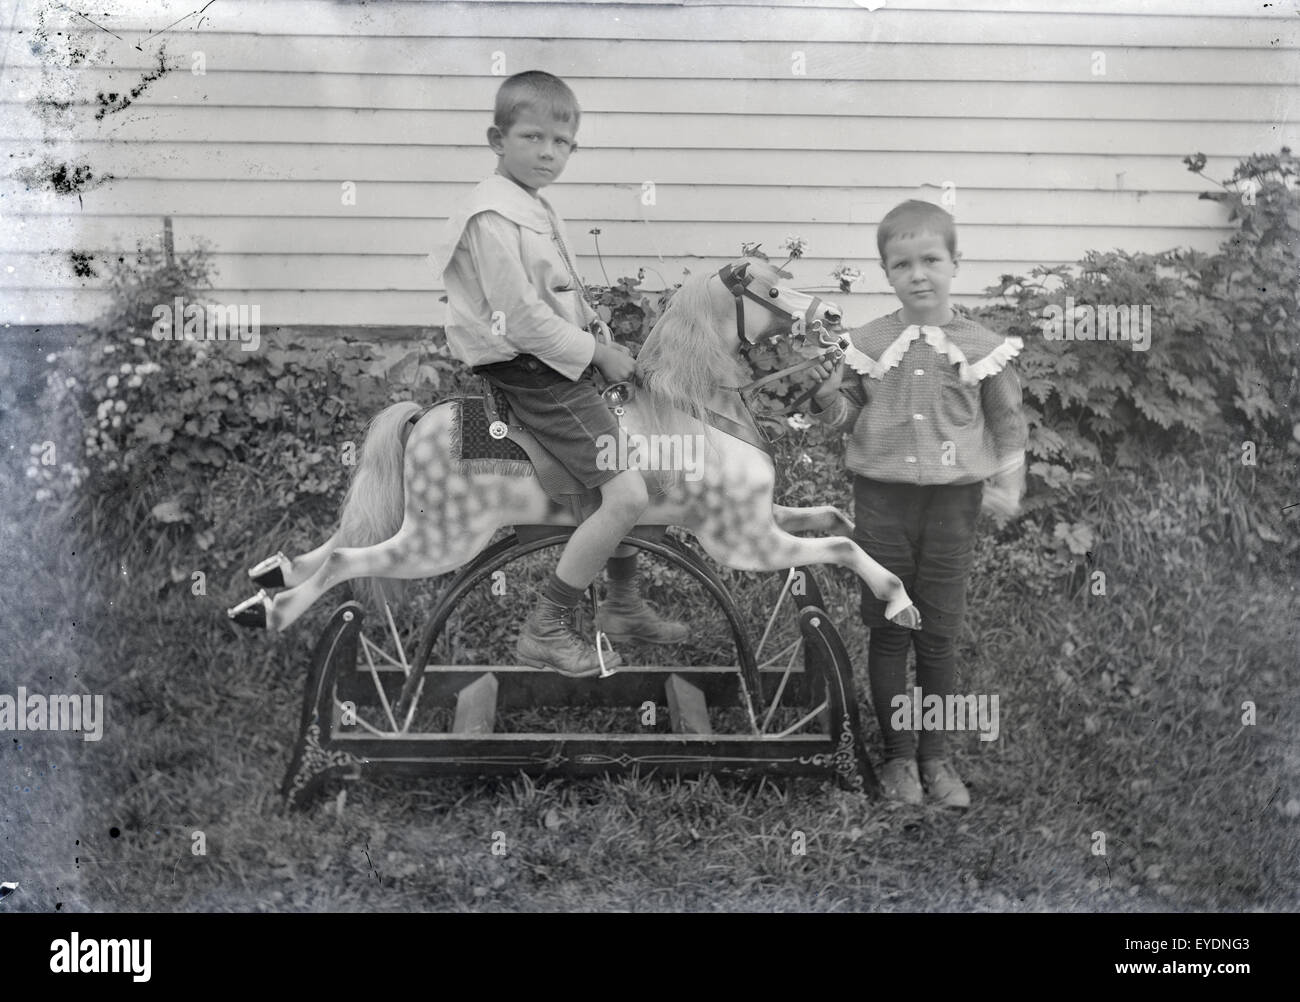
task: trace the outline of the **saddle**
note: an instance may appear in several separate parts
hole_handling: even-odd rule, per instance
[[[457,397],[451,432],[451,455],[462,463],[462,473],[491,472],[520,476],[534,474],[548,497],[562,505],[587,513],[600,505],[600,491],[586,487],[576,480],[551,452],[544,447],[528,429],[509,420],[508,404],[501,392],[484,380],[484,396]]]

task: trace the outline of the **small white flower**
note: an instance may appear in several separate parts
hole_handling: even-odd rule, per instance
[[[128,388],[135,388],[141,386],[143,381],[139,374],[131,376],[127,383]]]
[[[29,466],[26,471],[26,474],[29,479],[36,479],[39,475],[39,468],[34,466]]]
[[[29,455],[38,456],[42,451],[42,445],[34,443],[29,446]]]
[[[813,427],[814,422],[801,413],[793,413],[787,419],[787,423],[791,428],[802,431]]]
[[[109,389],[113,389],[117,387],[119,381],[117,375],[112,375],[107,378],[106,383]]]
[[[71,389],[76,387],[77,383],[76,379],[73,377],[67,377],[64,384],[66,388]]]
[[[46,356],[46,362],[51,364],[57,361],[59,357],[57,353],[52,353]]]
[[[46,488],[40,488],[35,493],[35,499],[38,501],[45,501],[52,497],[52,492]]]
[[[117,428],[121,426],[121,417],[116,415],[112,419],[111,425],[113,428]]]
[[[103,354],[111,354],[116,350],[114,345],[108,344],[103,346]]]
[[[127,408],[127,403],[123,400],[117,400],[114,405],[114,409],[118,414],[125,412]]]
[[[144,339],[140,337],[135,337],[130,339],[130,343],[135,346],[139,347],[143,347],[145,343]]]
[[[133,370],[133,366],[129,363],[123,363],[120,367],[119,372],[122,374],[130,374]]]

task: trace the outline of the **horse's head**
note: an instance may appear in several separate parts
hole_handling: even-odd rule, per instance
[[[671,405],[695,414],[717,387],[736,387],[750,382],[751,372],[741,350],[774,334],[822,348],[837,343],[842,317],[836,306],[788,286],[773,265],[744,257],[724,266],[719,272],[692,276],[676,293],[638,355],[638,374],[647,387]]]
[[[843,315],[834,304],[795,289],[782,279],[779,271],[769,263],[742,257],[724,266],[716,275],[734,299],[737,335],[743,343],[754,344],[766,337],[786,334],[810,347],[826,347],[837,343]],[[746,309],[746,299],[763,307]]]

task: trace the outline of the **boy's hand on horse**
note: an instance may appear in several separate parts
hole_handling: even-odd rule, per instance
[[[622,345],[607,345],[597,342],[592,362],[604,378],[611,383],[630,381],[635,376],[636,365],[629,349]]]
[[[812,371],[814,376],[820,376],[822,382],[815,393],[813,398],[819,410],[824,410],[832,404],[840,389],[843,377],[844,363],[842,355],[838,361],[834,361],[829,356],[821,361]]]

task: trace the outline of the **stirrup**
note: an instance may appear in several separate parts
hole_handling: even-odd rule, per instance
[[[602,641],[610,654],[614,653],[612,642],[604,631],[597,629],[595,647],[600,667],[599,678],[608,678],[618,673],[615,669],[607,668],[605,661],[605,653],[602,649]]]

